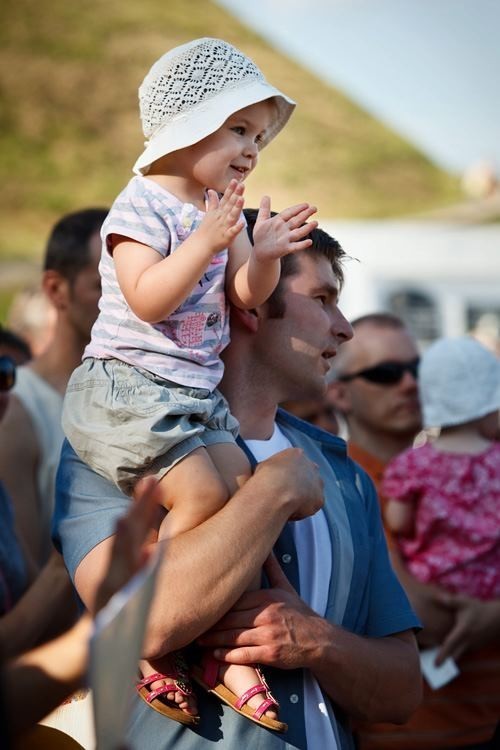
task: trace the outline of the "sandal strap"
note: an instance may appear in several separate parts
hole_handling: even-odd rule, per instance
[[[167,683],[154,690],[150,691],[146,701],[151,702],[156,697],[167,692],[179,692],[186,697],[192,694],[192,686],[184,679],[174,680],[172,682],[172,676],[165,675],[157,672],[142,679],[136,684],[137,689],[150,685],[154,682],[161,680],[167,680]]]
[[[149,685],[155,681],[167,678],[166,676],[158,672],[142,678],[136,685],[138,688]]]
[[[203,679],[206,684],[212,689],[217,684],[219,677],[219,668],[221,667],[222,663],[214,658],[211,654],[207,653],[204,657],[203,662]]]
[[[267,694],[267,689],[262,683],[258,683],[250,688],[242,694],[235,704],[235,707],[239,709],[249,701],[255,695],[264,693]]]
[[[170,692],[175,692],[176,688],[174,684],[170,682],[170,684],[163,685],[156,689],[150,691],[146,697],[146,702],[150,703],[155,699],[164,694]]]
[[[279,705],[275,699],[271,697],[269,697],[262,701],[262,702],[256,710],[252,716],[257,719],[261,719],[262,715],[271,707],[279,708]]]

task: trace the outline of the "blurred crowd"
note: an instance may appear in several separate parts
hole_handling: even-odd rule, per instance
[[[285,410],[347,441],[349,455],[369,474],[377,489],[391,562],[423,626],[417,636],[422,652],[432,648],[435,670],[452,659],[459,674],[436,689],[424,678],[423,702],[404,724],[354,722],[356,741],[360,750],[443,750],[499,747],[497,723],[500,715],[500,367],[498,357],[472,336],[438,340],[422,353],[404,322],[390,312],[378,311],[351,322],[354,336],[343,343],[332,361],[325,398],[282,402]],[[0,466],[2,517],[0,536],[0,615],[2,746],[28,747],[34,724],[84,682],[90,618],[80,616],[76,595],[61,556],[54,548],[51,538],[56,473],[63,436],[60,425],[63,396],[69,377],[79,363],[97,313],[100,288],[98,269],[100,250],[99,230],[108,210],[101,208],[73,213],[59,221],[48,240],[40,292],[24,294],[14,301],[9,328],[0,328]],[[139,566],[147,531],[153,526],[153,485],[141,489],[139,503],[131,509],[129,526],[120,528],[130,544],[114,550],[112,558],[119,571],[107,589],[116,590]],[[45,747],[57,747],[55,735],[47,736]]]

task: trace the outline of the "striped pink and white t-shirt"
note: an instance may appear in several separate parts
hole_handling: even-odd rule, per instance
[[[189,297],[165,320],[153,324],[142,321],[129,308],[118,284],[113,259],[108,250],[108,238],[113,234],[119,234],[151,247],[163,257],[173,253],[198,227],[205,214],[195,206],[183,202],[153,181],[143,176],[135,176],[116,199],[102,227],[102,251],[99,269],[102,282],[102,294],[99,305],[99,314],[83,358],[117,359],[184,386],[213,390],[221,380],[224,368],[219,354],[229,341],[229,318],[224,289],[228,250],[223,250],[215,256]]]

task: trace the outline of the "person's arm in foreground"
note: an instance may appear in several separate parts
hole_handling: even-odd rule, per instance
[[[3,658],[11,658],[57,635],[74,623],[77,615],[77,608],[72,585],[61,556],[54,550],[49,560],[31,585],[11,609],[0,618],[0,641]]]
[[[260,464],[253,475],[219,512],[202,524],[170,540],[166,546],[149,621],[144,653],[145,658],[158,658],[193,641],[210,627],[238,600],[266,559],[287,520],[292,516],[301,517],[315,513],[323,503],[322,483],[314,464],[305,457],[301,449],[291,448]],[[100,572],[104,569],[111,542],[110,537],[88,553],[76,570],[75,584],[86,605],[91,607]]]
[[[215,655],[217,659],[236,664],[258,663],[284,669],[302,668],[311,670],[329,697],[353,718],[371,721],[388,721],[399,723],[406,721],[421,699],[421,684],[418,655],[415,638],[411,630],[381,638],[360,637],[328,622],[308,607],[291,586],[276,560],[271,556],[265,566],[272,588],[244,594],[230,612],[219,621],[212,631],[200,639],[201,644],[216,648]]]
[[[7,663],[3,670],[3,697],[5,704],[5,715],[9,717],[9,730],[14,737],[30,728],[64,700],[70,694],[82,684],[88,666],[89,648],[89,639],[92,629],[92,618],[87,613],[68,631],[59,637]],[[120,589],[146,562],[148,555],[144,545],[146,537],[154,522],[158,507],[154,495],[155,481],[147,481],[137,490],[137,498],[128,514],[118,522],[110,563],[96,595],[96,609],[100,609],[116,591]]]
[[[21,546],[31,581],[40,570],[40,538],[39,515],[41,504],[36,481],[36,476],[40,458],[40,450],[34,429],[32,420],[20,400],[12,393],[4,418],[0,422],[0,475],[10,497],[14,511],[16,535]]]
[[[448,656],[457,660],[468,651],[485,646],[491,643],[500,641],[500,600],[484,601],[463,595],[449,593],[435,585],[422,583],[409,573],[405,567],[397,550],[391,549],[391,560],[396,573],[424,627],[418,638],[420,644],[424,647],[440,646],[440,650],[436,658],[436,665],[441,664]]]
[[[493,643],[500,644],[500,599],[485,601],[477,599],[464,595],[453,595],[442,591],[439,602],[454,616],[453,626],[446,635],[435,662],[439,664],[449,656],[457,660],[467,651],[479,648]]]

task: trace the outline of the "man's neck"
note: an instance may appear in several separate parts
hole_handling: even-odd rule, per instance
[[[240,390],[230,395],[226,387],[225,394],[230,404],[232,414],[238,419],[240,426],[240,434],[243,439],[262,440],[267,440],[273,435],[277,405],[268,399],[257,397],[257,394],[253,394],[248,392],[244,393]]]
[[[274,429],[274,423],[277,410],[277,402],[268,383],[255,372],[255,370],[246,368],[242,362],[231,362],[226,357],[226,368],[224,377],[220,387],[228,401],[231,412],[238,420],[240,424],[240,434],[243,439],[266,440],[272,436]]]
[[[46,350],[35,359],[30,365],[31,369],[57,391],[64,395],[69,379],[74,369],[80,364],[85,343],[76,336],[74,331],[65,330],[65,326],[57,323],[53,338]]]
[[[349,423],[349,439],[363,450],[376,458],[381,462],[386,463],[413,444],[414,435],[391,434],[380,432],[375,434],[369,431],[357,424]]]

